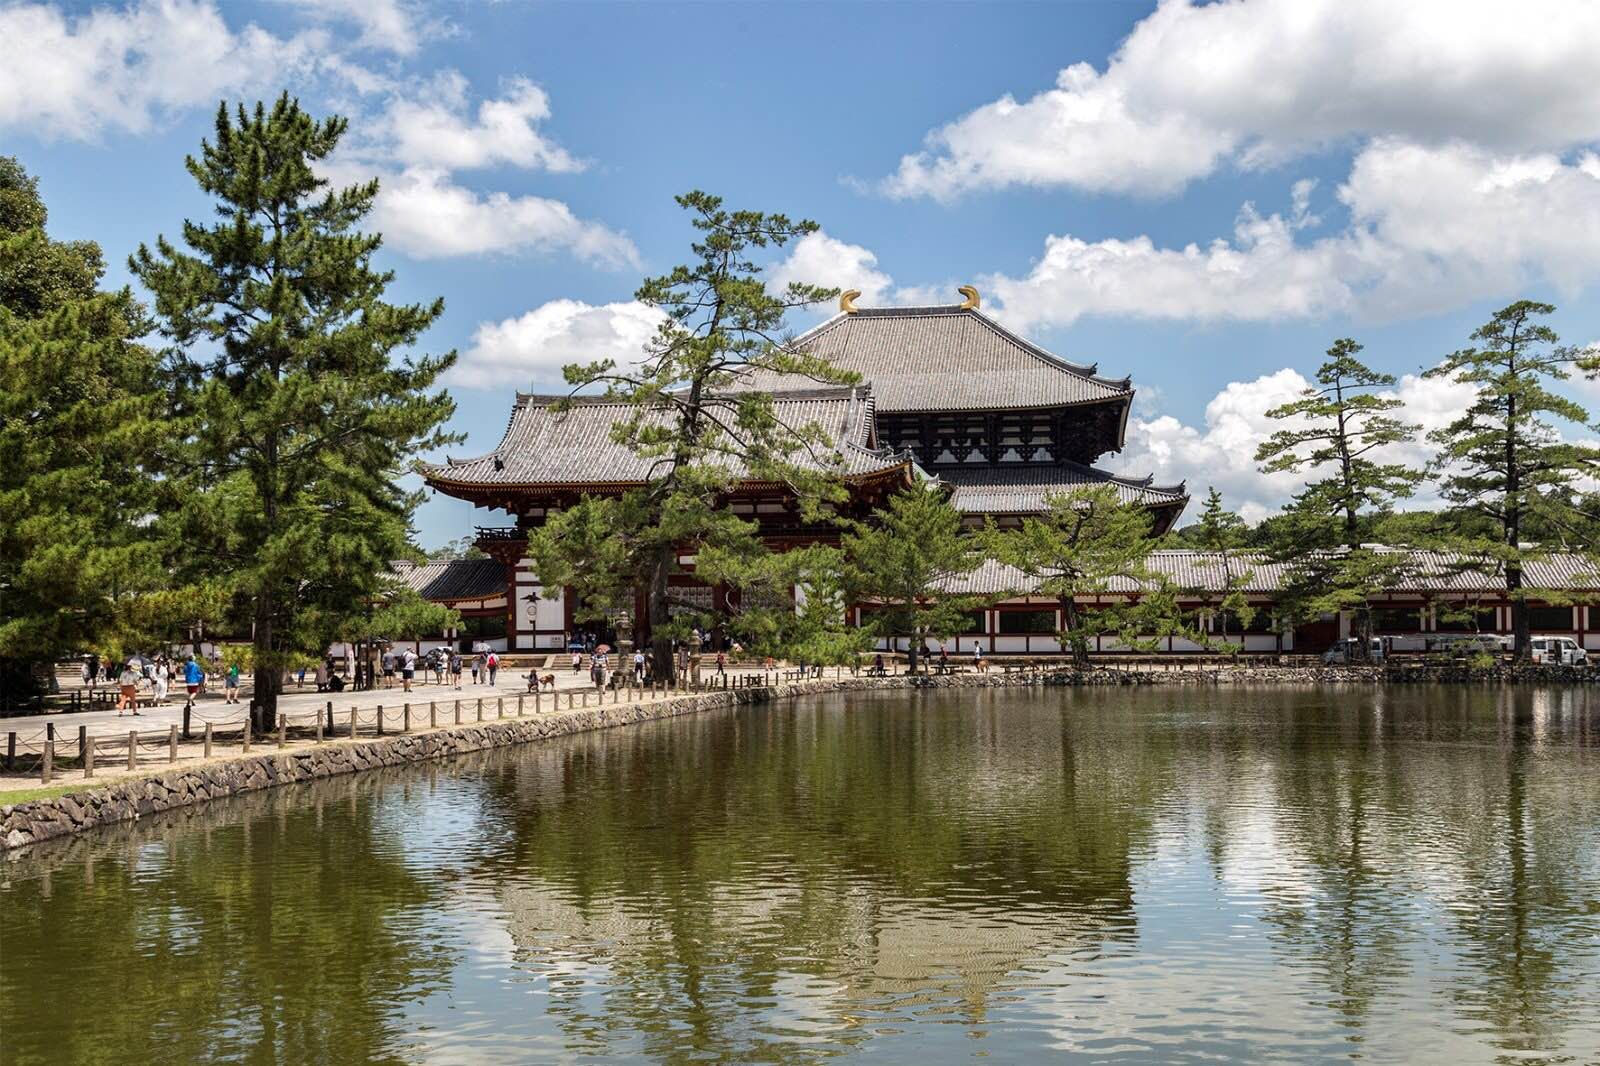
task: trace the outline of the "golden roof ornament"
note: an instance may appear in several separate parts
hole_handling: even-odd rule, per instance
[[[978,290],[970,284],[958,287],[958,292],[966,298],[960,306],[962,310],[974,310],[980,307],[981,301]]]
[[[840,310],[847,314],[855,314],[858,310],[854,302],[858,298],[862,295],[861,290],[851,289],[841,293],[839,301],[839,306]]]

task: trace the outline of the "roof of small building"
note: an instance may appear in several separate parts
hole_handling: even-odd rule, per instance
[[[634,409],[626,403],[598,397],[518,394],[503,440],[491,452],[478,457],[424,465],[425,476],[432,482],[453,485],[510,486],[636,484],[648,481],[658,461],[638,455],[633,449],[612,439],[613,425],[630,417]],[[859,386],[794,390],[774,395],[774,415],[794,431],[816,426],[825,436],[826,444],[817,451],[790,456],[796,464],[849,477],[869,475],[908,465],[910,459],[870,447],[873,437],[870,390]],[[551,410],[551,405],[570,398],[571,406],[563,411]],[[650,414],[653,419],[666,421],[665,409]]]
[[[1113,401],[1127,403],[1133,394],[1130,380],[1100,377],[1096,366],[1071,363],[1014,334],[978,310],[957,305],[869,308],[841,313],[795,339],[793,346],[845,370],[857,372],[871,387],[880,413],[1046,408]],[[799,378],[765,371],[751,371],[743,386],[768,391],[792,387]]]
[[[408,587],[419,593],[425,599],[437,603],[491,598],[505,593],[507,585],[505,567],[493,558],[429,561],[421,564],[405,560],[394,561],[391,565],[393,572]]]
[[[952,504],[963,513],[988,514],[1032,514],[1047,511],[1046,498],[1050,495],[1106,485],[1115,486],[1120,502],[1150,507],[1183,506],[1188,500],[1185,484],[1155,485],[1151,477],[1139,478],[1119,476],[1077,463],[1063,462],[1049,467],[975,466],[969,469],[941,468],[938,472],[939,480],[953,486]]]
[[[1221,553],[1182,549],[1153,551],[1145,562],[1148,569],[1181,589],[1224,592],[1229,578],[1245,578],[1239,587],[1248,593],[1268,594],[1284,589],[1294,569],[1293,563],[1271,559],[1262,553],[1231,552],[1225,560]],[[1396,592],[1483,594],[1505,593],[1504,575],[1473,569],[1468,558],[1447,553],[1380,549],[1408,554],[1409,570],[1395,588]],[[1567,591],[1600,591],[1600,565],[1582,555],[1562,553],[1529,563],[1524,572],[1528,587]],[[947,591],[986,596],[1010,594],[1025,595],[1038,587],[1017,568],[987,559],[972,574],[947,586]],[[1113,579],[1107,591],[1113,594],[1139,592],[1145,585],[1124,579]]]

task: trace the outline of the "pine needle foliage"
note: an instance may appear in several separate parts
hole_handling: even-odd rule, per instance
[[[149,597],[166,583],[158,549],[147,527],[153,500],[147,467],[163,436],[155,354],[139,342],[148,329],[146,314],[128,290],[102,291],[103,259],[94,242],[53,240],[46,234],[47,210],[34,181],[15,159],[0,157],[0,684],[11,699],[32,689],[33,666],[87,650],[113,655],[139,647],[161,620]]]
[[[152,294],[160,331],[170,342],[163,365],[178,439],[164,469],[178,569],[224,583],[236,608],[235,626],[254,630],[255,704],[264,724],[273,720],[282,666],[302,653],[318,651],[383,592],[389,561],[406,555],[409,519],[421,496],[399,483],[418,453],[456,440],[439,429],[453,412],[453,401],[434,385],[456,356],[411,355],[409,350],[442,312],[442,301],[407,306],[383,300],[393,275],[372,265],[382,237],[359,230],[379,190],[376,180],[335,190],[316,172],[348,130],[344,118],[315,119],[286,94],[269,106],[219,108],[213,137],[185,165],[201,189],[215,201],[213,222],[185,221],[179,243],[162,238],[131,257],[131,268]]]

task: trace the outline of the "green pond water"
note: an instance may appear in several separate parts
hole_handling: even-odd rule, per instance
[[[1600,692],[1423,688],[1401,691],[1004,691],[818,698],[632,727],[447,762],[276,790],[0,857],[0,1063],[790,1061],[1173,1061],[1600,1062]]]

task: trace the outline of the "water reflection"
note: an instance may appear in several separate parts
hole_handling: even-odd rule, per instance
[[[1114,1062],[1213,1056],[1592,1060],[1600,1051],[1600,1012],[1584,984],[1596,972],[1600,838],[1594,696],[1572,690],[1421,689],[1408,692],[1050,692],[832,699],[666,722],[451,763],[290,789],[46,848],[9,861],[0,901],[0,1061],[526,1061],[567,1057],[759,1060],[820,1056],[1028,1057],[1048,1048]]]

